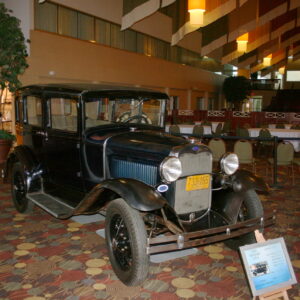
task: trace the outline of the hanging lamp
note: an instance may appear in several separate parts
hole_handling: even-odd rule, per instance
[[[205,10],[205,0],[188,0],[188,11],[190,14],[190,24],[199,26],[203,25],[204,22],[203,17]]]
[[[269,56],[264,57],[263,61],[263,65],[266,66],[270,66],[271,65],[272,55],[272,54],[267,55]]]
[[[285,66],[281,67],[278,69],[278,72],[282,75],[284,75],[285,71]]]
[[[236,41],[237,41],[237,48],[238,52],[243,52],[243,53],[247,51],[248,35],[248,33],[246,33],[238,37]]]

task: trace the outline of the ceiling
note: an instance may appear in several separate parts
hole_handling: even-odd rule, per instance
[[[200,43],[201,55],[210,57],[224,64],[231,64],[236,66],[241,69],[245,69],[252,73],[261,71],[265,74],[286,65],[289,57],[296,61],[300,56],[300,0],[206,0],[206,10],[204,16],[204,23],[201,27],[190,24],[190,17],[188,11],[188,0],[123,0],[123,6],[122,29],[130,28],[137,22],[158,11],[167,15],[172,19],[172,44],[175,45],[191,32],[197,31],[201,34]],[[246,52],[238,52],[236,39],[245,33],[248,33],[248,40]],[[271,66],[267,67],[263,64],[263,58],[272,53]]]

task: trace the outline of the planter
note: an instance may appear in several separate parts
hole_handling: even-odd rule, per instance
[[[7,156],[12,145],[12,141],[11,140],[1,139],[0,140],[0,164],[2,164],[6,161],[7,157]]]

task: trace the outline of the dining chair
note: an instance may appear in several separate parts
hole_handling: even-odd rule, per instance
[[[231,124],[230,120],[226,120],[223,125],[222,130],[222,134],[226,135],[230,135],[231,129]]]
[[[236,141],[234,145],[234,153],[236,153],[239,159],[239,163],[242,164],[251,164],[254,174],[256,173],[256,161],[253,155],[253,147],[251,143],[247,140],[245,140],[241,139],[241,140]]]
[[[294,156],[294,148],[292,144],[288,142],[283,141],[278,144],[277,149],[277,165],[280,166],[286,166],[288,171],[288,175],[289,175],[289,171],[291,168],[292,182],[293,186],[294,184],[294,170],[293,166]],[[273,175],[273,171],[274,159],[272,158],[268,158],[268,166],[270,165],[272,170],[272,177]],[[266,169],[266,173],[268,176],[268,167]]]
[[[238,136],[245,137],[249,137],[250,136],[249,133],[248,129],[244,128],[239,128],[238,135]]]
[[[174,124],[172,125],[170,125],[169,129],[169,133],[175,135],[179,135],[180,133],[180,127],[178,125]]]
[[[299,130],[300,128],[300,124],[293,124],[290,129],[297,130]]]
[[[300,172],[300,157],[297,158],[294,158],[293,161],[293,163],[297,165],[299,169]]]
[[[219,162],[220,159],[226,151],[226,145],[223,139],[219,138],[213,138],[209,141],[208,146],[212,152],[213,156],[213,162]]]
[[[214,136],[220,136],[222,133],[222,123],[218,123],[218,124],[214,133]]]
[[[258,141],[257,153],[259,157],[261,154],[261,153],[265,154],[265,157],[273,148],[273,141]],[[259,135],[258,138],[267,139],[267,138],[271,139],[272,137],[271,133],[270,132],[267,128],[263,128],[259,131]]]
[[[193,128],[193,133],[192,131],[193,136],[198,137],[202,137],[204,134],[204,128],[203,126],[199,124],[200,125],[195,125]]]

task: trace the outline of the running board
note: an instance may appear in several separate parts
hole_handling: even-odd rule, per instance
[[[38,206],[45,210],[46,211],[53,216],[60,219],[64,219],[68,218],[73,215],[74,207],[71,206],[65,203],[60,199],[52,196],[48,194],[41,192],[37,192],[33,193],[29,193],[25,196]]]

